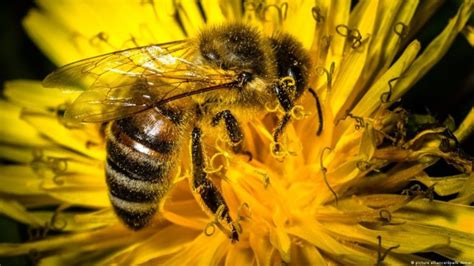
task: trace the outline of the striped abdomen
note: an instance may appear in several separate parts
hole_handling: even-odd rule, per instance
[[[111,122],[107,131],[107,148],[106,177],[111,203],[118,217],[130,228],[137,230],[145,226],[153,217],[157,210],[160,201],[168,190],[171,184],[181,139],[181,134],[179,124],[181,119],[175,119],[177,115],[170,118],[159,113],[154,109],[123,119]]]

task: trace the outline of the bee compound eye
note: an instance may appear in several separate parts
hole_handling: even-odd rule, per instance
[[[244,71],[240,73],[239,73],[237,77],[237,81],[240,86],[242,86],[251,81],[253,77],[253,75],[249,72]]]

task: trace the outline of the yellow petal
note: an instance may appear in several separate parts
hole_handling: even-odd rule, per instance
[[[454,194],[459,192],[463,190],[464,186],[467,186],[468,180],[474,176],[467,176],[464,174],[461,175],[452,176],[446,177],[437,177],[433,178],[423,175],[417,176],[416,179],[428,187],[433,187],[434,191],[440,196],[446,196]]]
[[[40,195],[45,193],[41,188],[42,181],[29,165],[11,165],[7,166],[3,165],[0,172],[0,191],[11,194],[28,195]]]
[[[94,231],[74,234],[69,235],[69,234],[53,237],[38,241],[21,244],[0,244],[0,256],[15,256],[28,253],[33,250],[37,252],[54,251],[65,251],[70,250],[71,247],[80,248],[82,252],[115,247],[130,244],[139,241],[151,233],[151,230],[143,230],[139,232],[132,232],[120,226],[114,226]],[[97,241],[98,239],[102,239],[102,241]]]
[[[415,34],[419,32],[419,31],[432,16],[443,5],[445,1],[443,0],[433,0],[429,1],[421,1],[416,9],[414,8],[416,11],[410,24],[410,27],[409,34],[406,39],[412,39]]]
[[[464,1],[457,13],[455,17],[451,19],[440,35],[436,37],[413,63],[394,88],[393,95],[392,93],[393,99],[397,99],[402,95],[431,68],[435,64],[440,60],[454,40],[457,34],[461,31],[470,15],[472,11],[472,5],[471,1]]]
[[[103,160],[105,157],[105,152],[100,145],[101,138],[98,130],[94,130],[92,129],[98,125],[91,125],[83,126],[91,128],[89,131],[83,130],[87,128],[70,129],[61,124],[56,117],[52,117],[49,115],[44,113],[28,112],[23,112],[22,118],[37,129],[44,135],[55,141],[55,143],[59,144],[97,159]],[[91,143],[96,143],[99,141],[98,145],[91,145]]]
[[[36,108],[34,107],[45,109],[49,107],[56,107],[67,102],[70,102],[79,95],[76,93],[63,93],[62,91],[55,89],[47,89],[42,87],[41,82],[37,81],[29,80],[16,80],[14,81],[10,81],[5,83],[4,94],[9,100],[9,101],[24,107],[31,108]]]
[[[349,0],[343,1],[332,1],[327,15],[327,21],[326,26],[329,30],[329,36],[333,36],[328,56],[328,59],[325,67],[329,67],[329,66],[333,61],[336,66],[340,66],[340,61],[343,55],[346,39],[346,38],[336,33],[336,27],[339,25],[348,25],[349,20],[350,4]]]
[[[59,23],[46,15],[36,10],[31,10],[23,22],[25,30],[26,30],[30,38],[35,42],[45,55],[57,65],[62,65],[83,58],[83,56],[74,45],[74,42],[71,42],[71,39],[75,38],[70,32]],[[54,38],[50,37],[54,35]]]
[[[33,127],[24,121],[20,120],[21,114],[21,108],[6,101],[0,100],[0,110],[3,110],[0,113],[0,122],[3,125],[0,129],[0,139],[4,142],[11,144],[33,146],[49,146],[53,144],[51,143],[41,136],[39,132]]]
[[[422,9],[419,5],[420,0],[408,0],[404,1],[400,8],[399,12],[392,23],[383,45],[383,57],[382,61],[384,65],[382,69],[385,69],[389,67],[399,51],[399,48],[404,46],[404,42],[408,40],[412,40],[407,34],[404,30],[409,32],[407,33],[409,34],[417,32],[417,29],[410,28],[413,26],[417,27],[418,25],[412,21],[417,19],[417,17],[415,14],[417,10]],[[421,5],[427,2],[436,2],[434,1],[422,1]],[[396,32],[403,34],[401,35],[397,34]],[[408,28],[403,28],[406,26]]]
[[[206,23],[211,25],[216,24],[221,24],[225,22],[226,20],[226,15],[233,17],[233,12],[229,12],[226,14],[224,14],[224,10],[222,8],[226,6],[222,1],[218,0],[204,0],[200,2],[205,14],[206,14]]]
[[[462,142],[464,141],[470,136],[474,133],[474,108],[471,108],[471,109],[468,114],[464,119],[460,126],[458,127],[454,133],[454,134],[458,140],[458,141]]]
[[[470,25],[465,25],[467,26],[463,29],[463,33],[466,38],[470,44],[470,45],[474,47],[474,27]]]
[[[401,253],[407,253],[426,252],[435,250],[438,248],[450,245],[449,244],[449,237],[435,234],[428,234],[416,233],[412,231],[404,231],[399,227],[390,228],[390,226],[386,226],[382,228],[376,228],[376,230],[371,229],[361,226],[356,226],[340,224],[332,224],[329,228],[333,233],[346,240],[350,239],[359,243],[371,245],[374,247],[378,247],[378,236],[382,236],[382,246],[386,249],[395,246],[400,246],[392,252]]]
[[[178,14],[181,20],[187,35],[190,37],[196,35],[200,29],[204,26],[204,21],[198,6],[197,2],[186,1],[182,1],[177,4],[177,8]]]
[[[225,266],[231,266],[248,265],[252,265],[254,262],[254,255],[251,249],[247,248],[239,248],[238,247],[230,249],[226,257]]]
[[[175,225],[171,225],[160,229],[151,237],[139,243],[122,258],[115,258],[106,262],[107,264],[114,263],[118,263],[122,265],[137,265],[149,261],[153,259],[162,257],[179,252],[184,249],[193,242],[193,241],[198,235],[200,231],[191,230]]]
[[[281,259],[285,262],[287,263],[291,261],[290,255],[291,241],[289,237],[283,230],[278,228],[274,229],[270,226],[270,242],[280,253]]]
[[[363,72],[366,62],[371,39],[370,39],[374,29],[376,19],[378,15],[377,10],[378,5],[376,1],[359,2],[359,5],[363,4],[360,8],[360,20],[357,25],[354,25],[360,32],[362,36],[361,44],[357,49],[351,48],[348,55],[343,60],[334,82],[333,91],[330,97],[331,105],[331,109],[335,116],[336,121],[342,118],[353,104],[353,102],[357,99],[361,89],[363,89],[362,84],[366,76]],[[361,85],[357,83],[361,81]]]
[[[403,75],[403,74],[412,64],[421,47],[419,41],[414,41],[406,48],[404,52],[396,62],[375,82],[373,84],[358,103],[352,111],[354,115],[362,117],[369,117],[382,103],[382,98],[384,94],[390,92],[389,82],[391,79],[398,78]],[[397,98],[394,98],[391,94],[389,101],[397,100]],[[390,85],[394,86],[397,82],[394,82]]]
[[[427,225],[441,227],[457,231],[474,234],[474,227],[471,225],[474,217],[474,207],[438,201],[430,201],[427,199],[411,201],[406,208],[403,208],[395,213],[394,217],[402,218],[409,221],[418,222]],[[441,214],[439,215],[432,215],[434,214]]]
[[[223,234],[214,234],[211,236],[205,236],[204,234],[200,234],[190,245],[187,245],[182,253],[179,253],[173,256],[168,260],[167,260],[162,264],[169,265],[216,265],[221,262],[224,257],[225,252],[228,250],[230,243]],[[181,255],[186,253],[186,256]]]
[[[314,1],[304,0],[306,1],[294,1],[288,4],[288,8],[286,18],[283,25],[283,31],[297,37],[304,47],[309,48],[313,41],[313,35],[316,25],[313,18],[308,11],[311,10],[314,5]]]
[[[367,265],[373,263],[373,259],[369,257],[369,256],[358,251],[342,245],[329,235],[322,229],[322,225],[306,219],[298,221],[298,223],[291,227],[287,230],[289,234],[293,235],[305,240],[315,246],[322,251],[330,254],[334,254],[337,258],[334,258],[342,262],[347,263],[362,265]]]
[[[322,256],[318,250],[312,246],[307,244],[308,243],[302,243],[298,245],[292,245],[291,264],[292,265],[325,265],[328,263],[327,262]]]
[[[22,223],[27,224],[29,224],[36,227],[44,225],[44,224],[41,219],[39,219],[30,213],[20,204],[19,203],[9,199],[4,199],[0,198],[0,213]]]

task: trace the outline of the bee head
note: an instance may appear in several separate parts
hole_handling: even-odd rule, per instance
[[[294,103],[303,93],[307,84],[310,67],[310,59],[300,42],[299,42],[291,36],[287,34],[279,34],[270,38],[271,47],[275,56],[277,68],[277,75],[280,80],[279,84],[275,85],[274,92],[283,108],[287,111],[292,107]]]
[[[201,33],[198,39],[198,48],[201,56],[201,60],[208,65],[226,70],[235,70],[239,73],[246,73],[241,77],[244,81],[249,82],[256,78],[261,78],[266,79],[274,76],[274,71],[272,54],[267,52],[270,48],[268,42],[262,38],[258,31],[247,25],[238,23],[233,23],[207,29]]]

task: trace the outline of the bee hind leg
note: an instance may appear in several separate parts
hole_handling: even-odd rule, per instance
[[[228,110],[224,110],[216,114],[213,118],[211,124],[213,127],[217,126],[220,120],[224,119],[226,129],[229,139],[233,145],[232,149],[235,154],[241,154],[245,155],[249,157],[248,161],[252,161],[253,157],[252,153],[244,149],[242,142],[244,137],[243,136],[239,123],[232,113]]]
[[[229,209],[222,195],[215,185],[211,181],[204,170],[205,168],[205,164],[201,141],[201,129],[196,127],[192,130],[191,145],[191,149],[193,172],[192,187],[194,193],[196,193],[206,211],[210,213],[216,217],[216,221],[224,223],[225,227],[219,227],[225,230],[232,242],[236,242],[240,239],[236,228],[230,216]]]

